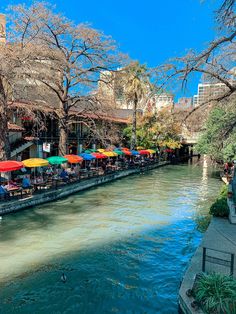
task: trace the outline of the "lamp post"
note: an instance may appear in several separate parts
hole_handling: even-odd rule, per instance
[[[82,121],[77,121],[79,122],[75,122],[78,124],[77,137],[77,154],[83,153],[82,152],[82,144],[80,143],[80,139],[82,136],[82,124],[81,126]]]

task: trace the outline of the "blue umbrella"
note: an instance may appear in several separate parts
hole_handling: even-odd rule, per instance
[[[134,156],[139,155],[139,152],[135,150],[131,150],[132,155]]]
[[[95,159],[96,159],[93,155],[86,153],[82,153],[78,155],[81,156],[85,161],[89,161]]]

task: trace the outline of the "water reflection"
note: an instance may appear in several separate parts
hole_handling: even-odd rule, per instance
[[[177,313],[176,299],[179,282],[188,261],[201,238],[201,234],[197,231],[194,219],[196,212],[203,208],[198,199],[203,197],[205,206],[210,196],[218,190],[220,182],[209,175],[203,192],[202,181],[202,167],[193,165],[171,166],[140,175],[130,177],[78,194],[57,202],[38,207],[4,218],[0,226],[0,256],[1,260],[0,281],[2,282],[0,312],[7,313],[125,313]],[[66,272],[68,280],[64,285],[60,280],[61,272]]]

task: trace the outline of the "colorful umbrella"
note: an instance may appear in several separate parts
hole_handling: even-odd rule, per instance
[[[151,153],[147,150],[140,150],[139,153],[141,155],[148,155]]]
[[[90,155],[92,155],[97,159],[103,159],[107,158],[107,156],[101,153],[93,153]]]
[[[118,155],[124,155],[126,154],[122,151],[117,149],[113,151]]]
[[[48,166],[49,164],[49,162],[47,160],[39,158],[29,158],[31,159],[27,159],[23,161],[22,162],[24,166],[30,168],[39,167]]]
[[[139,155],[139,152],[135,150],[131,150],[132,155],[134,156]]]
[[[130,156],[132,155],[131,151],[128,150],[128,149],[124,149],[121,151],[123,151],[125,155]]]
[[[95,158],[92,154],[82,153],[78,155],[81,156],[85,161],[89,161],[95,159]]]
[[[1,161],[0,164],[0,172],[8,172],[16,170],[18,170],[24,167],[23,163],[21,162],[10,160],[8,161]]]
[[[60,156],[52,156],[45,159],[51,164],[49,165],[59,165],[67,162],[69,161],[65,158]]]
[[[157,152],[155,150],[151,149],[147,149],[147,151],[151,154],[155,154]]]
[[[110,151],[105,151],[107,152],[103,152],[103,156],[104,155],[108,157],[117,157],[118,156],[117,152],[112,151],[114,152]]]
[[[67,159],[69,163],[74,164],[75,164],[79,163],[83,161],[83,158],[77,155],[76,155],[70,154],[72,155],[66,155],[63,157]]]
[[[98,152],[103,153],[105,150],[106,149],[97,149]]]
[[[140,146],[139,147],[138,145],[137,150],[144,150],[144,147]]]

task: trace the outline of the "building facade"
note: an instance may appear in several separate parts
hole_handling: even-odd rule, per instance
[[[225,84],[221,83],[200,83],[202,84],[198,84],[198,89],[197,102],[196,104],[197,106],[211,101],[219,97],[224,94],[227,90],[227,86]]]
[[[170,93],[166,92],[162,92],[159,94],[157,94],[153,96],[154,102],[154,109],[155,111],[159,111],[165,109],[171,110],[174,106],[174,95]]]

